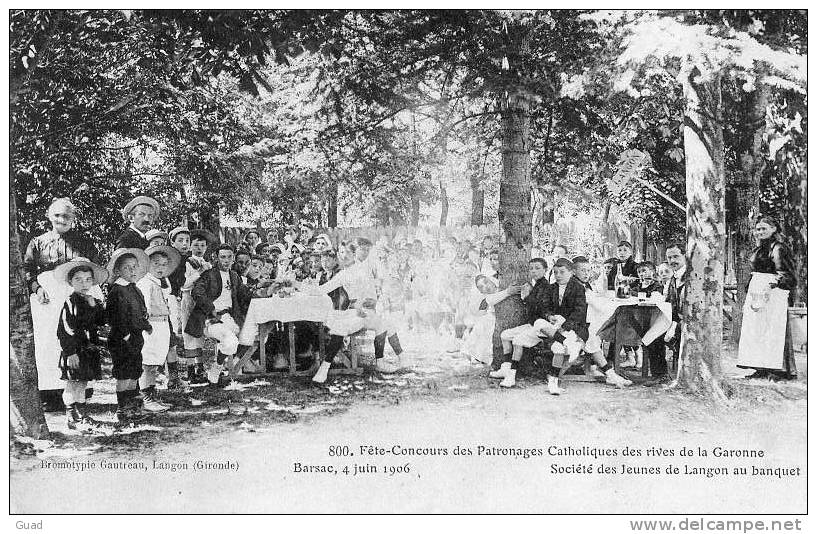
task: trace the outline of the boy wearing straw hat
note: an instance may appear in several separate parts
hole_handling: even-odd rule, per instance
[[[153,246],[145,250],[149,260],[148,273],[136,283],[144,298],[149,320],[153,328],[151,332],[144,334],[144,345],[142,349],[142,373],[139,379],[139,385],[144,397],[143,407],[146,411],[155,412],[166,411],[171,407],[158,399],[156,392],[156,380],[160,367],[164,366],[166,359],[173,357],[175,362],[175,350],[171,351],[171,331],[170,308],[168,301],[171,289],[166,276],[174,271],[182,259],[176,248],[165,246]]]
[[[90,431],[100,425],[87,414],[85,390],[89,381],[100,379],[101,375],[98,328],[106,323],[105,309],[103,303],[91,295],[90,291],[93,286],[104,283],[108,278],[108,272],[102,267],[82,258],[78,258],[59,266],[55,270],[56,279],[69,284],[73,290],[63,304],[57,328],[57,335],[61,348],[59,367],[62,373],[61,379],[65,381],[62,397],[66,407],[67,427],[73,430]]]
[[[167,244],[168,234],[160,229],[154,228],[145,233],[145,237],[148,242],[149,247],[165,245]]]
[[[120,235],[116,243],[116,248],[139,248],[144,250],[149,244],[146,233],[152,229],[154,222],[158,219],[160,211],[159,204],[155,199],[145,196],[137,196],[120,211],[125,221],[130,223],[129,227]]]
[[[136,248],[116,249],[107,267],[113,281],[108,294],[106,309],[108,324],[112,327],[107,340],[113,364],[112,374],[116,381],[116,391],[118,408],[116,414],[120,425],[124,426],[136,423],[143,418],[138,396],[137,382],[142,373],[142,357],[141,353],[144,343],[143,332],[151,333],[154,327],[148,320],[148,314],[144,297],[135,283],[147,273],[149,260],[144,250]]]

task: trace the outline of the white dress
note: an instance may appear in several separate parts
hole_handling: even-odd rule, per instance
[[[484,314],[477,317],[471,330],[463,339],[463,343],[460,349],[461,353],[478,362],[489,365],[491,364],[493,357],[493,336],[496,323],[495,308],[495,304],[507,297],[507,293],[504,290],[493,294],[485,295],[480,295],[487,302],[487,308]]]
[[[53,277],[54,270],[44,272],[38,275],[37,281],[49,295],[49,303],[41,304],[35,295],[31,295],[31,309],[35,346],[35,354],[38,376],[38,386],[41,391],[63,389],[65,383],[61,379],[61,371],[59,367],[61,348],[57,335],[57,328],[62,308],[66,300],[73,290],[67,283],[58,281]],[[104,299],[100,286],[94,286],[91,290],[91,295],[100,300]]]

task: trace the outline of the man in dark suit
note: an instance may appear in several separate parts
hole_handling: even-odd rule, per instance
[[[667,261],[674,272],[668,283],[665,296],[666,301],[672,305],[672,323],[664,337],[667,347],[673,350],[673,357],[676,362],[679,358],[683,317],[683,303],[685,299],[686,283],[689,275],[683,246],[677,243],[672,243],[667,247],[665,252]],[[666,374],[660,381],[667,382],[671,379]]]
[[[240,275],[231,269],[234,259],[234,250],[230,245],[222,244],[215,249],[215,265],[202,273],[192,289],[192,298],[194,305],[185,328],[185,333],[196,338],[204,336],[217,339],[217,360],[207,371],[208,378],[211,383],[217,384],[227,356],[235,356],[238,351],[238,334],[252,295],[251,291],[243,282]]]
[[[148,247],[149,243],[145,235],[148,231],[152,229],[155,221],[158,219],[160,210],[159,204],[155,199],[145,196],[137,196],[120,211],[125,221],[131,223],[119,237],[116,243],[116,249],[123,248],[135,248],[144,249]]]

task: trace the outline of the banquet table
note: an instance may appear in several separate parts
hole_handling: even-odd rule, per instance
[[[297,292],[287,297],[275,296],[264,298],[255,298],[251,300],[245,320],[239,334],[239,344],[251,347],[231,369],[230,376],[236,376],[256,351],[255,343],[257,338],[262,370],[266,371],[266,357],[265,342],[272,329],[273,321],[287,324],[289,339],[289,374],[293,376],[314,374],[325,353],[325,340],[323,328],[318,328],[319,336],[319,354],[311,368],[304,371],[296,371],[295,331],[294,326],[295,321],[307,321],[323,324],[333,311],[333,304],[329,295],[311,295]]]
[[[665,333],[672,323],[672,308],[669,303],[659,298],[642,300],[634,297],[623,299],[600,296],[588,298],[588,311],[587,316],[590,334],[598,335],[602,340],[610,342],[613,346],[613,354],[618,355],[623,346],[638,346],[642,343],[648,345]],[[647,364],[642,364],[642,374],[646,377],[647,369]],[[618,372],[617,357],[615,363]]]

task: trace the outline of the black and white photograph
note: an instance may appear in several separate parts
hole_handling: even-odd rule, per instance
[[[221,4],[162,9],[8,8],[9,172],[9,526],[15,530],[71,530],[61,520],[87,513],[84,531],[123,519],[91,515],[175,515],[268,514],[541,514],[545,530],[599,527],[604,532],[807,530],[807,134],[807,13],[806,9],[580,8],[504,9],[502,5],[448,8],[240,8]]]

